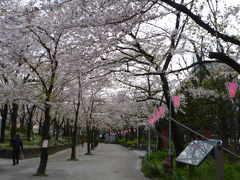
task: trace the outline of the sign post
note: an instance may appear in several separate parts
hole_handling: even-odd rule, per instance
[[[223,149],[222,144],[217,144],[215,147],[215,154],[216,170],[216,175],[218,180],[224,180],[224,162],[223,153]]]

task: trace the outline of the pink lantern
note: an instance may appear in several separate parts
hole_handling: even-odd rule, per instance
[[[150,124],[150,119],[149,120],[148,118],[147,123]]]
[[[161,114],[160,111],[156,111],[156,115],[157,119],[160,119],[161,118]]]
[[[154,122],[154,121],[151,117],[148,121],[148,124],[152,125]]]
[[[229,85],[229,96],[230,98],[234,98],[236,94],[237,87],[237,83],[235,82],[230,82]]]
[[[157,118],[155,114],[153,117],[153,123],[157,121]]]
[[[160,116],[163,116],[164,114],[164,107],[162,106],[159,107]]]
[[[155,119],[151,118],[150,124],[153,125],[154,121],[154,120]]]
[[[149,120],[149,124],[153,124],[153,119],[151,117]]]
[[[175,96],[173,97],[174,103],[174,107],[178,108],[180,104],[180,97],[179,96]]]

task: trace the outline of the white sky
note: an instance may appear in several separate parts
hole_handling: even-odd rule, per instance
[[[236,5],[240,5],[240,0],[225,0],[225,1],[227,5],[231,5],[235,6]],[[22,1],[24,3],[26,3],[32,0],[19,0]],[[222,0],[220,0],[220,1],[221,1]]]

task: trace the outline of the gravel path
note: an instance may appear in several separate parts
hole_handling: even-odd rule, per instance
[[[147,180],[140,171],[140,167],[141,161],[137,155],[132,151],[126,149],[119,145],[103,144],[99,144],[96,150],[92,151],[93,155],[88,156],[84,155],[86,151],[85,147],[77,147],[77,156],[80,160],[76,162],[65,161],[70,157],[70,149],[56,153],[56,154],[49,157],[47,169],[46,173],[49,175],[46,177],[37,177],[33,176],[39,164],[39,158],[30,159],[26,160],[22,160],[18,166],[12,166],[11,160],[0,159],[0,179],[3,180],[45,180]]]

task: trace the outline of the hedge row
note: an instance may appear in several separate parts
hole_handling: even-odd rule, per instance
[[[24,159],[28,159],[31,158],[40,157],[41,152],[41,148],[39,147],[35,148],[27,148],[23,150],[23,153]],[[57,145],[49,146],[49,154],[53,154],[57,152],[71,147],[71,145],[70,144],[66,144],[64,145]],[[2,158],[11,159],[12,155],[12,150],[10,149],[0,149],[0,158]]]

